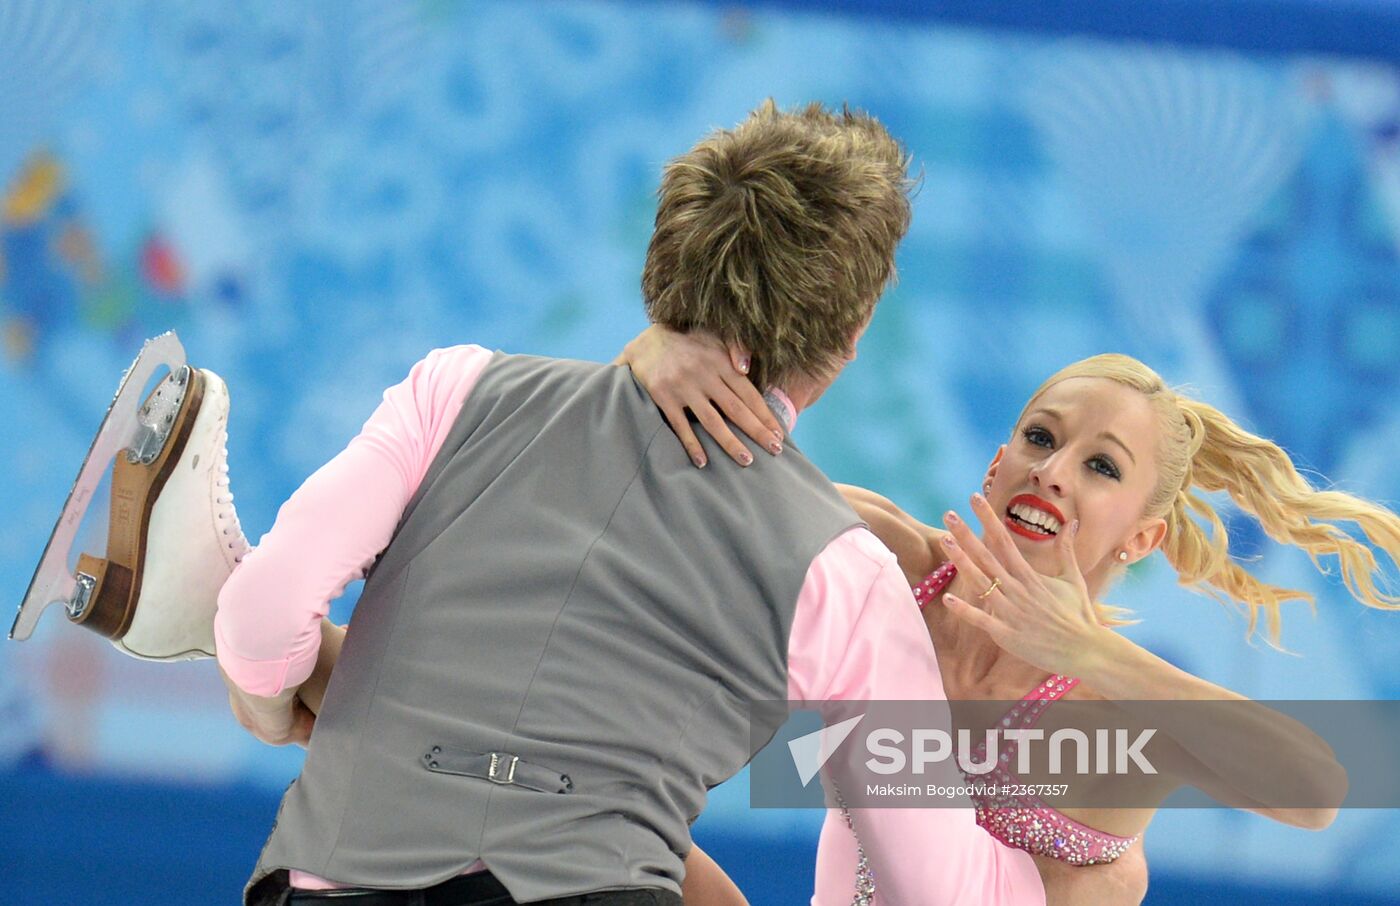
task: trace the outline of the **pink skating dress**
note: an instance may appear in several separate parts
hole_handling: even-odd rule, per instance
[[[1038,855],[1080,866],[1112,862],[1140,838],[1112,835],[1090,827],[1045,804],[1039,797],[974,796],[976,823],[1002,843]],[[876,880],[865,853],[855,836],[848,809],[828,814],[818,851],[816,906],[849,902],[854,906],[871,906],[876,903]],[[1077,686],[1079,679],[1055,674],[1029,692],[999,720],[1002,726],[1033,727],[1051,704]],[[913,587],[915,598],[921,608],[938,598],[956,576],[956,567],[948,562]],[[967,777],[972,785],[1000,788],[1004,784],[1019,784],[1019,779],[1007,766],[1016,752],[1012,747],[987,776]],[[911,841],[910,858],[936,858],[937,841]],[[837,899],[832,894],[844,867],[847,886],[854,880],[851,900]],[[974,754],[974,761],[981,761],[986,751],[983,743]]]

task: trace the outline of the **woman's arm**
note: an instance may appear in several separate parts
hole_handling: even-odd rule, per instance
[[[1098,643],[1086,649],[1078,674],[1083,682],[1155,726],[1177,745],[1165,751],[1181,753],[1163,767],[1221,801],[1293,826],[1319,830],[1331,825],[1347,792],[1347,775],[1328,744],[1304,724],[1276,710],[1182,670],[1116,632],[1106,630]],[[1282,799],[1303,803],[1306,807],[1271,806]],[[1198,706],[1162,705],[1162,701],[1203,703]]]
[[[697,845],[693,845],[685,860],[685,876],[681,887],[685,906],[748,906],[748,902],[737,886],[717,863]]]
[[[900,567],[911,587],[927,576],[945,560],[937,540],[943,533],[924,524],[878,493],[856,486],[836,484],[838,491],[885,547],[895,554]]]
[[[1143,843],[1141,839],[1111,863],[1080,866],[1042,856],[1033,857],[1045,888],[1046,906],[1137,906],[1145,897],[1148,886],[1148,870]]]

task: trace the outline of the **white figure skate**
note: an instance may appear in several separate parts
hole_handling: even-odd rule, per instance
[[[229,494],[225,448],[229,398],[224,382],[211,371],[188,367],[182,345],[172,331],[147,342],[127,371],[76,480],[17,615],[9,638],[28,639],[42,613],[50,604],[63,604],[69,620],[107,637],[121,651],[137,658],[162,661],[190,660],[214,655],[213,621],[219,589],[248,548]],[[75,572],[69,565],[79,526],[109,463],[112,469],[111,500],[105,558],[79,551]],[[142,403],[140,397],[147,383],[164,366],[170,372]]]

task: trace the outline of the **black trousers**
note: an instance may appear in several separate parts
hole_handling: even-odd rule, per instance
[[[490,872],[480,872],[453,878],[431,887],[417,890],[290,890],[284,902],[289,906],[519,906],[506,889]],[[533,902],[530,906],[682,906],[682,897],[668,890],[653,887],[592,893]]]

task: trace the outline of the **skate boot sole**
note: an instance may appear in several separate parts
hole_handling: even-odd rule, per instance
[[[153,491],[156,500],[143,526],[144,552],[139,572],[140,586],[132,594],[135,612],[126,634],[112,642],[123,653],[146,660],[171,661],[214,656],[214,621],[219,591],[249,548],[239,524],[228,482],[225,449],[230,398],[223,381],[211,371],[202,371],[203,395],[185,446],[172,454],[176,461],[162,489]]]
[[[141,594],[146,561],[152,512],[158,498],[184,453],[205,398],[206,376],[199,370],[191,367],[183,401],[174,417],[166,444],[149,464],[133,460],[125,455],[119,455],[113,467],[106,558],[100,558],[84,553],[79,555],[78,572],[95,579],[87,607],[68,619],[114,641],[122,640],[131,628]],[[146,400],[148,406],[167,390],[162,383]]]

